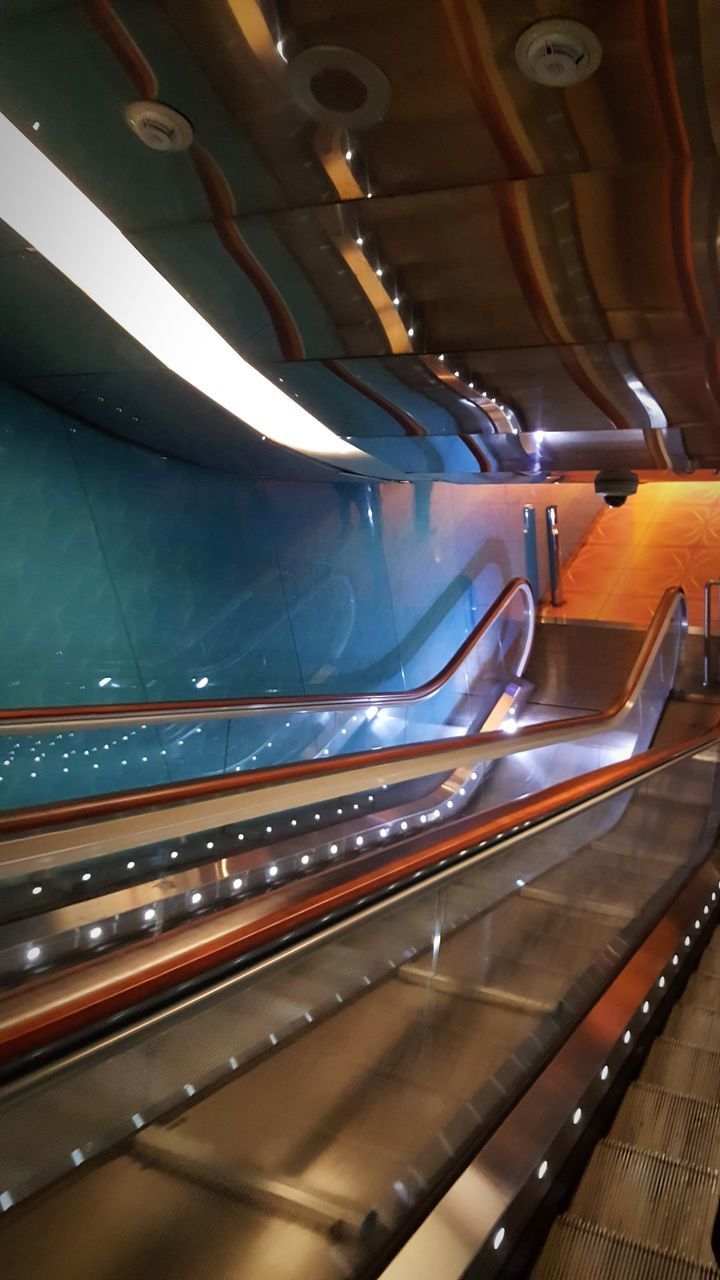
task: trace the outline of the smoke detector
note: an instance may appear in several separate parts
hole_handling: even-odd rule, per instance
[[[351,49],[331,46],[313,46],[302,51],[289,62],[287,70],[288,87],[300,106],[315,119],[355,131],[375,125],[384,117],[390,104],[391,88],[387,76],[372,61]]]
[[[544,86],[558,88],[567,88],[588,78],[599,66],[602,56],[602,46],[593,31],[583,24],[570,19],[559,18],[539,21],[530,26],[518,39],[515,50],[517,64],[526,77]]]
[[[175,109],[165,104],[153,101],[137,101],[128,105],[125,110],[125,119],[132,130],[142,143],[153,150],[168,152],[188,150],[194,140],[194,130],[189,120]]]

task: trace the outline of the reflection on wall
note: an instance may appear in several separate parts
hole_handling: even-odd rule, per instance
[[[430,482],[407,484],[248,482],[170,459],[96,432],[16,390],[0,386],[1,505],[5,545],[0,570],[3,609],[0,618],[0,695],[3,707],[194,698],[412,687],[440,669],[510,577],[524,574],[522,504],[534,501],[540,518],[546,501],[560,502],[567,554],[577,544],[598,507],[590,486],[459,486]],[[123,740],[92,743],[82,794],[223,769],[217,728],[183,725],[176,734],[139,731],[137,752]],[[71,791],[70,774],[46,786],[49,750],[6,742],[12,763],[2,770],[5,794],[14,765],[32,749],[27,770],[37,775],[38,801]],[[541,546],[542,587],[548,571]]]

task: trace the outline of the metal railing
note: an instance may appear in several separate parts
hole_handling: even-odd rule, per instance
[[[167,724],[186,718],[195,722],[268,713],[282,713],[343,711],[371,704],[381,708],[409,705],[431,698],[454,676],[465,660],[517,597],[524,597],[528,629],[514,675],[521,675],[530,652],[534,633],[535,605],[531,586],[524,578],[514,578],[509,582],[444,667],[430,680],[415,688],[395,692],[277,696],[218,700],[204,699],[117,704],[101,704],[0,710],[0,733],[39,733],[61,729],[73,731],[117,727],[134,723]]]
[[[551,602],[553,607],[559,607],[565,603],[562,586],[562,575],[560,551],[560,535],[558,519],[558,511],[556,505],[548,505],[546,509],[546,526]]]
[[[712,593],[715,588],[720,589],[720,579],[706,581],[704,592],[704,661],[703,684],[707,688],[711,682],[712,633]],[[718,672],[720,675],[720,660],[718,664]]]
[[[57,860],[94,857],[161,839],[180,836],[278,811],[336,799],[355,791],[393,785],[464,767],[472,770],[481,762],[532,749],[574,741],[618,727],[634,707],[650,675],[655,660],[671,627],[679,621],[682,632],[687,628],[687,611],[682,588],[666,589],[627,679],[617,698],[606,710],[527,726],[510,735],[501,730],[448,739],[273,766],[252,771],[10,811],[0,816],[0,837],[20,836],[16,840],[4,839],[0,845],[0,863],[51,855]]]
[[[381,858],[369,868],[350,868],[346,878],[308,886],[296,882],[281,887],[267,899],[263,897],[241,918],[225,912],[195,923],[191,934],[179,929],[155,938],[152,946],[104,957],[101,973],[93,967],[92,980],[81,966],[55,977],[51,985],[41,984],[5,999],[0,1026],[0,1062],[42,1046],[142,1000],[156,997],[181,983],[193,982],[226,962],[302,935],[305,931],[331,922],[338,913],[366,909],[381,896],[401,890],[406,894],[420,891],[425,876],[451,875],[454,861],[475,848],[483,858],[493,858],[504,846],[526,834],[619,793],[681,761],[719,743],[718,726],[670,747],[655,749],[559,783],[527,799],[511,802],[482,815],[472,814],[453,822],[450,829],[429,832],[415,840],[409,851]],[[536,731],[522,729],[529,746]],[[517,741],[505,739],[504,746],[512,752]],[[628,681],[628,688],[638,690],[637,670],[634,681]],[[645,653],[655,649],[657,635]],[[657,612],[654,631],[661,629]],[[676,601],[678,592],[665,593]]]

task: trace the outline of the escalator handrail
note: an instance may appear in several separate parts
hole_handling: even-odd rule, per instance
[[[603,711],[526,726],[509,737],[503,730],[290,764],[225,776],[170,784],[78,800],[10,810],[0,816],[0,862],[13,861],[20,842],[34,856],[44,850],[60,853],[59,827],[76,829],[80,824],[93,823],[89,836],[83,839],[86,857],[94,840],[98,847],[111,828],[117,832],[116,841],[151,842],[153,822],[168,833],[167,812],[177,813],[172,835],[179,836],[303,804],[318,803],[357,791],[426,777],[436,772],[465,767],[471,769],[481,761],[582,738],[610,730],[622,721],[635,705],[677,611],[684,632],[688,624],[684,592],[678,587],[665,590],[624,686],[614,703]],[[13,842],[13,834],[37,832]],[[138,818],[145,816],[146,827],[140,831]],[[240,806],[231,814],[227,804]]]
[[[664,748],[649,749],[639,755],[559,783],[521,801],[513,801],[482,815],[457,820],[445,831],[428,830],[426,836],[414,838],[412,851],[385,857],[365,871],[356,866],[345,879],[328,887],[293,882],[274,893],[268,911],[236,919],[237,908],[223,931],[214,926],[215,917],[194,926],[191,937],[182,928],[156,937],[150,950],[143,943],[123,958],[122,974],[95,975],[89,985],[81,968],[45,988],[41,985],[5,999],[0,1020],[0,1063],[49,1043],[54,1037],[67,1035],[135,1003],[151,999],[179,985],[192,982],[247,953],[259,953],[267,947],[292,945],[292,938],[310,929],[330,927],[335,919],[352,913],[354,920],[373,910],[389,895],[412,896],[423,891],[430,876],[435,885],[456,874],[459,860],[470,854],[470,862],[495,857],[513,840],[555,824],[707,749],[720,746],[720,720],[711,729]]]
[[[527,632],[515,675],[521,676],[531,648],[534,630],[535,604],[531,586],[527,580],[519,577],[511,579],[454,654],[436,675],[418,687],[397,691],[373,693],[293,695],[228,699],[205,699],[113,704],[100,704],[0,710],[0,733],[37,733],[60,729],[71,731],[117,727],[135,723],[152,724],[172,723],[185,718],[198,721],[273,713],[347,711],[370,704],[380,708],[409,705],[432,697],[454,676],[466,659],[517,596],[525,596]]]

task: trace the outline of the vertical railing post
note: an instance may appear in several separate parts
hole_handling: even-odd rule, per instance
[[[525,575],[531,586],[535,602],[538,602],[540,594],[538,558],[535,507],[527,503],[523,508],[523,532],[525,571]]]
[[[556,607],[563,604],[562,581],[560,557],[560,541],[557,506],[549,505],[546,509],[546,528],[550,581],[551,603]]]
[[[720,580],[708,580],[705,585],[704,602],[704,660],[703,683],[704,687],[708,687],[711,682],[711,660],[712,638],[712,592],[714,588],[720,588]]]

